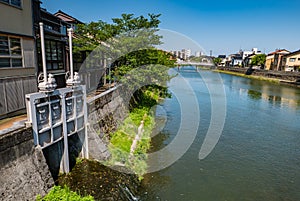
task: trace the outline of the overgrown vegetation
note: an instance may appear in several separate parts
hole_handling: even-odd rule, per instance
[[[142,175],[146,173],[147,167],[147,152],[150,147],[151,139],[151,134],[153,129],[155,125],[155,121],[153,111],[151,108],[156,105],[160,98],[166,97],[170,95],[167,92],[166,88],[154,86],[147,86],[146,89],[139,91],[138,102],[131,104],[135,107],[131,111],[129,115],[124,122],[117,131],[111,134],[111,139],[109,148],[112,155],[111,159],[108,163],[112,165],[119,164],[123,165],[136,174],[142,179]],[[132,155],[130,154],[130,150],[133,142],[135,138],[138,133],[138,129],[142,120],[144,123],[143,132]]]
[[[46,196],[42,198],[40,195],[37,196],[36,201],[94,201],[94,198],[91,196],[86,196],[82,197],[75,192],[71,191],[67,186],[62,187],[60,186],[54,186],[51,190]]]
[[[93,196],[95,200],[128,200],[128,195],[124,189],[126,188],[134,195],[138,194],[140,183],[136,175],[131,174],[127,174],[106,166],[99,162],[94,160],[83,159],[81,162],[77,163],[70,173],[61,175],[58,180],[59,185],[66,185],[73,191],[78,192],[82,195],[89,195]]]

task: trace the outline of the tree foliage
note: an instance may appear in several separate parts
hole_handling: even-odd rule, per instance
[[[255,65],[260,66],[264,66],[266,61],[266,55],[264,54],[257,54],[259,55],[255,55],[251,61],[251,65],[253,66]]]
[[[220,58],[214,58],[213,61],[215,65],[220,65],[222,61],[222,59]]]
[[[174,66],[174,60],[170,60],[171,54],[163,51],[152,48],[148,49],[144,49],[136,51],[130,52],[130,53],[120,57],[112,64],[112,68],[114,69],[115,75],[118,79],[120,76],[124,76],[127,73],[134,68],[142,67],[146,65],[154,64],[167,67],[171,67]],[[165,70],[157,66],[159,72],[160,71]],[[156,73],[155,68],[152,73]]]
[[[88,69],[91,66],[95,67],[95,66],[101,68],[102,60],[106,60],[111,67],[114,78],[120,79],[120,76],[124,76],[128,72],[134,68],[150,64],[158,64],[166,66],[173,66],[175,62],[170,60],[170,54],[160,50],[155,49],[155,46],[161,44],[161,39],[162,37],[157,34],[158,26],[160,22],[159,18],[160,14],[148,14],[148,18],[143,16],[135,17],[131,14],[122,14],[121,18],[113,18],[111,24],[101,21],[80,25],[76,31],[76,38],[74,41],[74,52],[87,51],[91,52],[89,57],[84,61]]]
[[[153,85],[154,83],[160,85],[165,84],[170,78],[168,74],[168,67],[173,66],[175,61],[170,60],[171,54],[154,48],[161,43],[161,39],[162,37],[157,34],[159,22],[159,14],[148,14],[148,18],[142,16],[134,17],[133,14],[122,14],[121,18],[113,18],[111,24],[101,21],[80,25],[76,31],[76,36],[74,48],[74,51],[91,51],[90,55],[86,61],[87,66],[96,66],[101,63],[101,60],[105,59],[110,67],[112,73],[111,76],[105,78],[117,80],[124,85],[132,89],[143,88],[144,85]],[[140,70],[131,71],[134,69],[138,69]],[[146,69],[146,65],[150,65]],[[99,68],[104,67],[99,65]]]
[[[101,20],[96,22],[92,22],[85,24],[79,24],[75,32],[76,36],[77,36],[74,40],[74,52],[87,51],[93,51],[101,44],[105,46],[109,39],[116,38],[112,41],[117,42],[121,42],[117,40],[121,35],[121,37],[128,36],[132,36],[137,37],[137,30],[147,29],[148,35],[147,41],[148,45],[143,48],[145,48],[160,44],[160,38],[162,38],[154,33],[158,31],[158,26],[160,22],[159,18],[160,14],[148,14],[148,19],[143,16],[136,17],[132,14],[122,14],[121,18],[112,18],[113,23],[110,24]],[[146,35],[146,32],[142,33]],[[145,37],[145,35],[142,36]]]

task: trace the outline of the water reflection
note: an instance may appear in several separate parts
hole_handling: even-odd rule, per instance
[[[200,126],[194,143],[185,155],[168,168],[145,176],[141,200],[203,200],[207,201],[224,200],[230,200],[234,201],[245,200],[251,201],[260,200],[280,201],[285,200],[300,200],[300,157],[299,138],[300,120],[300,89],[277,84],[221,74],[225,88],[227,100],[227,114],[225,126],[221,137],[217,145],[210,155],[203,161],[197,160],[198,152],[208,128],[210,117],[210,96],[205,85],[196,73],[186,72],[182,70],[181,75],[188,79],[198,99],[201,110]],[[177,123],[180,118],[173,98],[162,103],[168,118],[165,126],[162,132],[153,138],[154,147],[158,150],[171,142],[178,129]],[[187,95],[190,91],[182,91],[183,95]],[[159,163],[163,158],[153,162]],[[186,131],[187,136],[190,131]],[[191,118],[191,122],[195,120]]]
[[[259,92],[254,90],[248,90],[248,94],[249,98],[256,100],[258,100],[262,98],[262,93]]]
[[[238,77],[227,75],[222,75],[223,81],[224,79],[225,84],[229,84],[228,88],[232,91],[237,91],[242,97],[245,93],[251,99],[257,101],[261,100],[267,102],[272,105],[277,105],[280,107],[287,107],[291,109],[300,110],[300,90],[296,87],[292,87],[275,83],[272,83],[267,81],[263,81]]]

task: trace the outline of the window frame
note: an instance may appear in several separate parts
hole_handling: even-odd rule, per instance
[[[8,54],[0,54],[0,59],[8,59],[9,61],[9,66],[3,67],[0,66],[0,69],[4,69],[19,68],[24,68],[23,49],[22,38],[20,37],[13,36],[0,34],[1,37],[7,37],[8,49]],[[12,39],[19,39],[20,45],[20,54],[18,55],[14,55],[13,52],[11,45],[12,41]],[[14,66],[14,62],[17,60],[22,60],[21,61],[21,66]],[[18,62],[19,63],[20,61]]]
[[[23,4],[23,0],[0,0],[0,3],[6,4],[10,6],[16,7],[17,8],[22,9]],[[13,1],[19,1],[20,3],[20,5],[17,5],[13,4]]]
[[[60,41],[49,39],[45,39],[45,50],[46,62],[46,66],[47,70],[52,71],[60,70],[64,70],[65,69],[64,50],[64,44]],[[41,71],[42,67],[43,69],[42,65],[41,46],[40,41],[37,41],[37,45],[38,59],[38,67]]]

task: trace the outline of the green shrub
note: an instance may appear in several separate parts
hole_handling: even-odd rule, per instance
[[[60,186],[54,186],[48,194],[44,197],[43,198],[39,195],[37,196],[36,201],[94,201],[94,199],[92,196],[88,196],[82,197],[75,192],[71,191],[67,186],[64,186],[63,188]]]

